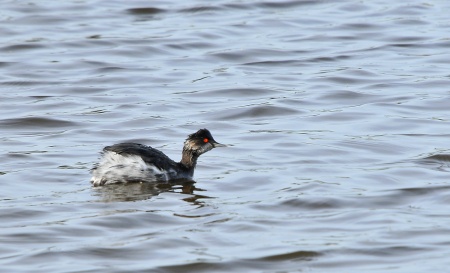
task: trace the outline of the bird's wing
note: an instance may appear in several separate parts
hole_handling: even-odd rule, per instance
[[[158,150],[146,145],[135,143],[120,143],[114,145],[105,147],[103,150],[105,152],[110,151],[124,156],[131,155],[135,155],[141,157],[145,163],[153,165],[160,169],[165,170],[169,169],[171,167],[177,164],[163,153]]]

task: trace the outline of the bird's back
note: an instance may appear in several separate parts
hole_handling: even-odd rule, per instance
[[[176,163],[160,151],[149,146],[135,143],[122,143],[104,147],[100,162],[91,170],[93,175],[91,182],[96,186],[102,185],[106,183],[125,182],[137,182],[166,181],[170,180],[177,174],[176,170],[179,168]]]
[[[105,152],[113,152],[120,155],[125,156],[137,156],[141,157],[146,164],[153,165],[159,169],[163,170],[167,170],[177,164],[171,159],[162,152],[154,148],[142,144],[134,143],[121,143],[110,146],[106,146],[103,150]]]

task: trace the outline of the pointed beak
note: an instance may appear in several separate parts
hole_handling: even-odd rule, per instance
[[[211,142],[211,144],[212,144],[214,148],[219,147],[227,147],[227,145],[221,144],[217,142],[213,141],[215,142]]]

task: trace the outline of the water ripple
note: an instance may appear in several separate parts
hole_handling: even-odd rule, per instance
[[[368,272],[430,272],[449,267],[447,256],[450,149],[448,127],[450,98],[448,90],[448,19],[449,1],[328,1],[289,0],[189,2],[175,1],[132,2],[91,0],[66,2],[56,1],[3,1],[0,19],[1,44],[0,147],[0,205],[1,229],[0,266],[4,272],[25,272],[37,268],[44,272],[289,272],[307,271]],[[178,162],[185,137],[200,128],[209,128],[216,139],[228,147],[210,151],[199,158],[194,180],[170,184],[133,184],[91,188],[89,171],[104,146],[120,142],[139,142],[162,150]]]

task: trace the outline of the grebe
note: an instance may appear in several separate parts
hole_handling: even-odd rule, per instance
[[[91,170],[92,175],[91,182],[94,186],[99,186],[112,183],[141,182],[165,182],[178,179],[192,179],[197,162],[198,157],[202,154],[216,147],[222,147],[226,146],[215,141],[210,132],[206,129],[201,129],[194,133],[189,135],[184,144],[181,161],[177,162],[172,160],[162,152],[149,146],[135,143],[121,143],[105,147],[102,152],[100,162],[95,165]]]

